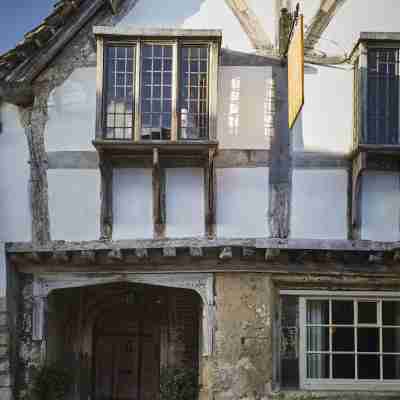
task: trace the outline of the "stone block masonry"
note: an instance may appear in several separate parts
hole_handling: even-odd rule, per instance
[[[10,364],[10,338],[8,318],[8,307],[6,294],[7,284],[7,269],[4,243],[0,242],[0,400],[9,400],[13,399],[12,392],[11,365]]]

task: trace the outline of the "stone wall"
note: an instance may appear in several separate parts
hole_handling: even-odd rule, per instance
[[[215,348],[208,370],[209,388],[215,400],[230,399],[259,399],[267,397],[272,379],[272,340],[273,288],[269,277],[264,274],[240,273],[218,273],[215,280],[216,300],[216,323]]]

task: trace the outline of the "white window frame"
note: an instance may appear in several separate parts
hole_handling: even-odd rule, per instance
[[[369,391],[373,390],[392,391],[400,391],[400,380],[367,380],[335,379],[331,378],[327,379],[311,379],[306,377],[306,300],[348,300],[355,301],[359,300],[366,301],[400,301],[400,294],[395,292],[373,292],[351,291],[340,292],[334,291],[320,291],[310,290],[306,291],[292,290],[281,290],[280,295],[295,295],[299,296],[299,331],[300,335],[299,342],[299,360],[300,388],[306,390],[362,390]],[[381,306],[378,306],[377,324],[374,325],[382,328]],[[368,327],[368,324],[357,324],[357,315],[354,315],[356,326]],[[382,337],[380,334],[380,355],[384,354],[382,346]],[[383,367],[381,362],[381,372]]]

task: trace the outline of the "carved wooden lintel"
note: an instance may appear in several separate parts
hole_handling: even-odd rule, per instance
[[[203,255],[203,249],[200,247],[190,247],[189,252],[191,257],[202,257]]]
[[[163,250],[163,256],[166,257],[176,257],[176,248],[172,247],[164,247]]]
[[[96,254],[94,251],[86,250],[85,250],[80,252],[79,257],[80,262],[91,264],[94,264],[96,260]]]
[[[266,249],[265,252],[265,259],[267,262],[274,261],[279,257],[281,253],[280,249]]]
[[[254,248],[244,247],[242,249],[242,256],[245,257],[254,257],[256,254],[256,250]]]
[[[56,264],[68,264],[70,260],[70,254],[65,251],[57,251],[53,253],[50,260]]]
[[[137,248],[136,250],[135,248],[135,253],[136,257],[141,258],[147,258],[148,256],[148,250],[144,248]]]
[[[124,257],[121,250],[119,249],[113,249],[107,254],[109,259],[112,261],[123,261],[124,259]]]
[[[223,260],[227,260],[232,258],[233,254],[232,252],[232,248],[230,247],[225,247],[223,248],[222,248],[219,255],[219,259]]]

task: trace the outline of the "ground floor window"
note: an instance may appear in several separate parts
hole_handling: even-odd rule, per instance
[[[315,292],[281,296],[281,378],[283,385],[314,389],[351,389],[381,386],[382,390],[399,387],[400,379],[400,299],[389,293]],[[291,373],[286,372],[290,367]]]

